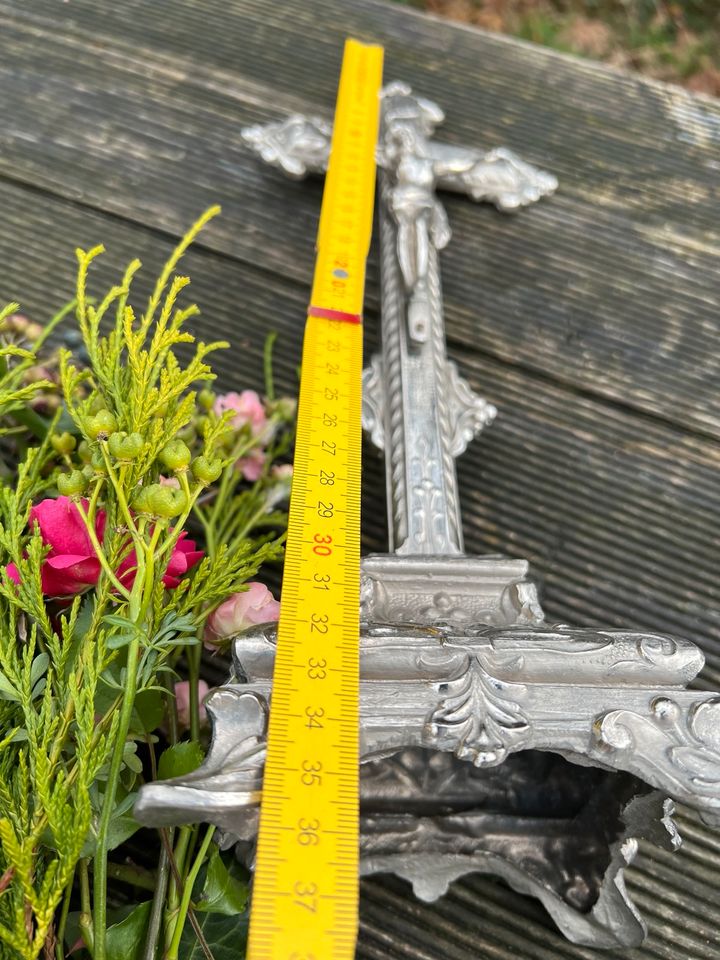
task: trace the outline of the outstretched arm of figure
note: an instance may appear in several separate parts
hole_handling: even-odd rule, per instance
[[[264,161],[282,170],[291,177],[301,178],[310,173],[324,173],[327,169],[332,129],[329,123],[317,117],[306,117],[296,113],[284,120],[250,127],[242,130],[242,138]]]

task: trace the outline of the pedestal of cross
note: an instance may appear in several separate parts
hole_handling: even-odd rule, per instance
[[[448,221],[435,189],[450,189],[511,211],[554,191],[557,181],[500,148],[489,153],[437,143],[431,136],[443,117],[438,106],[396,83],[384,91],[379,161],[381,166],[379,200],[382,279],[382,350],[365,373],[364,424],[386,457],[390,553],[363,559],[361,657],[361,873],[393,872],[409,880],[418,896],[429,901],[443,894],[452,880],[472,871],[497,873],[516,889],[539,897],[564,933],[575,941],[600,947],[639,944],[646,930],[623,885],[622,869],[635,855],[639,835],[674,848],[679,842],[668,797],[686,801],[712,822],[720,820],[720,696],[684,689],[703,666],[702,653],[690,642],[639,632],[547,626],[524,560],[467,556],[463,548],[455,460],[475,433],[492,420],[496,410],[473,393],[446,356],[438,251],[450,240]],[[204,820],[217,824],[249,865],[253,860],[275,647],[275,627],[270,625],[246,632],[233,643],[234,676],[208,700],[214,726],[212,747],[202,768],[183,778],[143,787],[135,815],[147,824],[166,825]],[[294,176],[323,172],[328,157],[330,129],[322,120],[297,117],[245,131],[245,140],[262,158]]]

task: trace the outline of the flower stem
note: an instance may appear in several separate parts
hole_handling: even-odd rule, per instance
[[[98,830],[93,879],[95,960],[106,960],[106,945],[105,941],[107,909],[106,901],[107,885],[107,852],[109,828],[114,809],[116,793],[123,759],[124,749],[130,725],[136,695],[141,633],[134,633],[128,648],[128,653],[125,686],[120,708],[120,715]],[[161,529],[156,525],[144,555],[138,549],[138,568],[129,604],[130,619],[142,630],[152,596],[154,581],[154,552]]]
[[[157,886],[157,878],[155,873],[135,865],[129,864],[108,863],[108,876],[113,879],[150,891],[155,891]]]
[[[116,792],[123,759],[124,749],[135,699],[137,678],[137,669],[140,650],[140,635],[135,633],[128,647],[128,657],[125,688],[120,710],[120,716],[105,793],[98,832],[94,866],[93,888],[95,960],[106,960],[105,940],[107,908],[106,900],[107,886],[107,853],[109,829],[114,809]]]
[[[172,877],[168,898],[168,909],[171,916],[179,907],[182,894],[182,873],[185,859],[192,832],[192,827],[188,826],[184,826],[179,830],[179,834],[177,842],[173,851],[173,857],[176,865],[177,875]]]
[[[95,485],[89,504],[87,518],[88,516],[88,522],[92,525],[94,530],[96,511],[97,505],[100,493],[104,483],[103,479],[99,478]]]
[[[207,555],[214,560],[216,547],[215,544],[214,527],[208,518],[204,510],[195,503],[193,508],[195,515],[202,525],[205,537],[205,546]]]
[[[100,448],[108,475],[111,483],[114,489],[126,524],[136,544],[138,532],[127,502],[124,491],[122,481],[118,479],[110,459],[106,441],[100,441]]]
[[[74,879],[74,869],[66,888],[57,927],[57,936],[55,948],[56,960],[64,960],[65,955],[64,946],[65,933]]]
[[[80,931],[83,941],[91,956],[95,957],[94,949],[93,918],[90,903],[90,892],[88,868],[88,859],[82,859],[79,864],[80,868],[80,883],[81,911],[79,921],[79,925]]]
[[[90,523],[88,517],[85,513],[81,503],[78,499],[76,505],[79,513],[85,525],[90,539],[99,561],[106,575],[120,593],[128,600],[130,599],[130,592],[123,586],[110,567],[101,545],[98,540],[93,524]]]
[[[155,960],[159,935],[162,922],[164,903],[168,885],[170,860],[166,846],[163,845],[160,852],[157,875],[157,881],[152,902],[151,910],[142,960]]]
[[[259,443],[255,437],[248,438],[242,435],[229,455],[227,465],[224,469],[216,497],[212,506],[211,519],[212,526],[216,526],[225,509],[225,505],[228,495],[232,492],[233,480],[237,483],[242,478],[235,467],[236,462]]]
[[[194,646],[190,646],[187,650],[187,657],[189,677],[189,704],[190,732],[191,740],[198,744],[200,735],[199,706],[199,692],[198,688],[202,645],[199,643]]]
[[[194,862],[187,876],[172,938],[165,960],[177,960],[180,941],[189,907],[194,884],[205,857],[216,827],[210,825],[207,830]]]

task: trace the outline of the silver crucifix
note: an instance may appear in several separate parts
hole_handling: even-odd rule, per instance
[[[497,873],[516,889],[539,897],[563,932],[574,942],[618,948],[640,943],[646,929],[623,884],[623,868],[636,854],[638,836],[675,848],[679,843],[668,795],[694,806],[710,822],[720,823],[720,696],[684,689],[703,666],[702,653],[689,642],[639,632],[547,626],[524,560],[464,554],[455,462],[473,436],[495,416],[495,408],[474,394],[447,358],[438,254],[451,238],[447,217],[435,191],[446,188],[510,211],[553,193],[557,181],[503,148],[485,152],[439,143],[431,138],[443,115],[439,107],[396,82],[383,92],[379,156],[379,209],[382,279],[382,350],[364,374],[364,424],[386,457],[390,553],[363,558],[361,594],[361,873],[393,872],[409,880],[418,896],[429,901],[443,894],[452,880],[472,871]],[[232,680],[213,694],[207,705],[214,724],[212,746],[203,767],[186,777],[143,787],[135,815],[147,824],[166,825],[204,820],[217,824],[248,866],[253,864],[276,636],[273,624],[248,631],[234,640]],[[245,140],[263,159],[296,178],[326,169],[331,130],[324,120],[296,117],[243,131]]]

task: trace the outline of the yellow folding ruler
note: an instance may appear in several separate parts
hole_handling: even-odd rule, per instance
[[[352,960],[357,929],[358,870],[359,602],[360,539],[362,311],[366,262],[372,223],[383,48],[346,41],[317,241],[317,260],[304,340],[295,460],[275,665],[248,947],[248,960]]]

